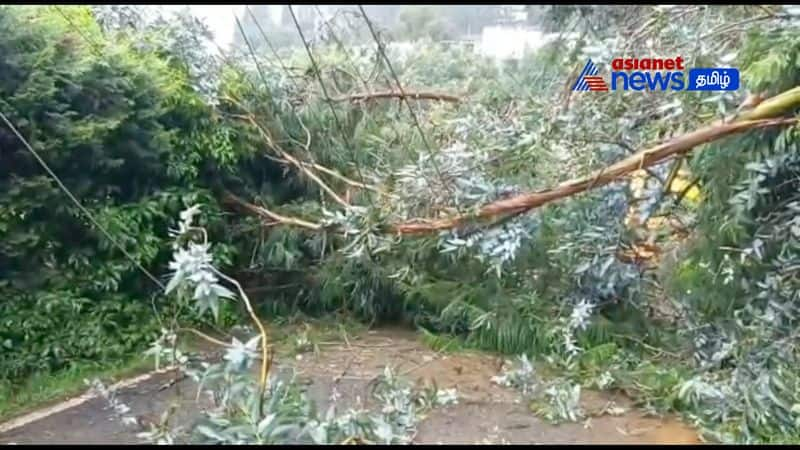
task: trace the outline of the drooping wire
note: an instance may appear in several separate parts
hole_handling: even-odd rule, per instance
[[[243,28],[241,22],[236,14],[234,14],[234,18],[237,26],[241,34],[252,57],[258,73],[261,79],[264,84],[264,88],[268,90],[268,84],[265,75],[257,58],[253,47]]]
[[[72,21],[58,5],[51,5],[65,20],[81,37],[86,42],[91,46],[97,57],[101,56],[101,46],[87,35],[81,31],[79,27]]]
[[[58,186],[95,227],[137,267],[141,271],[159,287],[164,291],[165,285],[145,268],[110,234],[80,202],[64,184],[39,154],[33,148],[3,112],[0,110],[0,117],[6,125],[23,145],[34,157],[51,178],[55,181]]]
[[[268,38],[257,18],[249,7],[249,5],[245,5],[245,9],[250,15],[260,34],[262,38],[265,42],[279,65],[286,75],[289,80],[294,84],[297,91],[299,92],[301,90],[292,76],[288,68],[283,64],[283,60],[279,55],[276,49]]]
[[[343,52],[348,63],[354,71],[356,76],[362,83],[367,91],[369,92],[370,90],[368,82],[362,75],[358,67],[352,59],[350,54],[341,39],[337,35],[330,21],[325,19],[325,17],[318,5],[314,5],[316,11],[323,23],[328,29],[331,37]]]
[[[288,5],[289,11],[296,28],[312,65],[313,70],[320,85],[324,97],[332,113],[335,125],[339,130],[346,144],[352,151],[354,147],[342,125],[337,114],[332,100],[328,94],[327,89],[322,79],[319,67],[313,55],[295,14],[291,5]],[[366,184],[360,165],[360,164],[353,154],[353,160],[358,175],[362,184]],[[372,194],[368,189],[367,196],[374,209],[376,208]]]
[[[314,5],[318,14],[329,31],[331,37],[343,52],[346,60],[357,77],[363,85],[366,92],[371,93],[372,91],[366,78],[362,74],[359,68],[351,56],[350,53],[344,45],[341,39],[337,35],[330,21],[325,19],[324,15],[317,5]],[[398,129],[395,121],[390,121],[389,125],[392,129],[398,138],[402,135],[401,134]],[[377,121],[372,115],[368,115],[375,124]]]
[[[331,37],[337,45],[343,52],[346,60],[350,65],[356,76],[364,86],[366,92],[371,94],[372,90],[370,87],[368,80],[362,75],[360,70],[342,41],[336,33],[330,20],[326,20],[322,12],[317,5],[315,5],[316,11],[329,31]],[[434,185],[424,175],[424,171],[420,163],[419,159],[415,159],[415,164],[419,172],[434,197],[436,193]],[[398,130],[396,121],[390,119],[389,125],[396,135],[398,140],[401,140],[402,133]],[[377,125],[377,120],[373,116],[368,114],[373,123]]]
[[[384,60],[390,73],[396,84],[402,100],[406,104],[415,126],[419,133],[425,147],[430,156],[431,163],[441,183],[453,200],[456,209],[461,215],[462,212],[449,183],[445,181],[442,173],[434,155],[431,147],[421,126],[418,118],[402,87],[401,83],[388,57],[385,52],[384,47],[363,7],[359,3],[358,7],[377,46],[378,51]]]
[[[253,14],[248,5],[245,5],[245,9],[247,10],[260,33],[262,38],[270,49],[278,64],[283,71],[288,80],[294,85],[296,91],[300,92],[301,90],[290,71],[283,62],[272,43],[267,36],[255,15]],[[241,24],[239,27],[239,31],[249,48],[250,54],[256,65],[258,68],[258,58],[255,51],[255,47],[251,45]],[[294,114],[300,122],[302,120],[296,110],[294,103],[290,102],[289,103]],[[312,161],[312,163],[316,163],[312,154],[306,149],[307,154]],[[239,21],[238,16],[235,13],[234,16],[238,25]],[[233,64],[228,63],[230,67]],[[262,73],[262,79],[265,77]]]
[[[83,207],[46,164],[38,155],[16,129],[6,116],[0,112],[1,117],[23,143],[34,155],[43,166],[48,173],[53,178],[76,205],[103,234],[118,248],[122,251],[125,256],[135,264],[137,268],[141,271],[159,287],[163,293],[167,287],[156,277],[149,272],[139,263],[116,241],[110,235],[110,233],[97,223],[88,211]],[[73,29],[77,33],[91,46],[94,53],[98,58],[102,59],[103,55],[100,46],[81,31],[79,27],[65,15],[58,5],[52,5]],[[155,304],[155,295],[150,302],[159,325],[163,327],[163,322],[160,314]],[[175,327],[177,318],[184,305],[180,305],[172,320],[172,326]],[[221,49],[217,46],[224,63],[230,64]],[[213,324],[207,324],[221,334],[226,335],[227,333],[223,332]],[[254,89],[256,88],[248,78]]]
[[[259,68],[257,56],[254,49],[245,33],[243,28],[240,24],[239,29],[239,31],[249,48],[251,58],[254,60],[257,68]],[[291,79],[298,91],[300,91],[299,87],[294,81],[288,69],[283,63],[276,51],[275,55],[281,68],[283,69],[287,78]],[[306,154],[312,164],[316,165],[317,163],[316,159],[308,146],[303,146]],[[295,105],[291,104],[291,108],[293,113],[299,122],[302,124],[302,119],[296,109]],[[258,20],[251,12],[251,16],[258,29],[263,30],[258,22]],[[274,48],[265,33],[262,36],[270,48]],[[238,25],[240,23],[238,17],[239,16],[234,15]],[[261,71],[262,80],[266,83],[265,77]],[[254,116],[252,120],[256,120]]]

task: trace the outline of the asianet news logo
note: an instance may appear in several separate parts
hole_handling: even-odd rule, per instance
[[[735,68],[693,68],[688,70],[688,80],[685,73],[684,61],[682,57],[665,59],[659,58],[618,58],[611,61],[610,90],[657,91],[684,91],[733,91],[739,88],[739,71]],[[609,85],[603,77],[599,75],[599,68],[589,59],[587,63],[573,85],[572,91],[585,91],[604,92],[609,91]]]

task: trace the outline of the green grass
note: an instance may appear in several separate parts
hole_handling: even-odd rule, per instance
[[[345,342],[366,331],[367,327],[362,323],[347,316],[329,315],[317,318],[313,318],[301,314],[297,314],[291,317],[275,319],[269,322],[267,326],[271,342],[276,348],[276,356],[292,356],[298,352],[297,339],[305,336],[311,346],[318,345],[323,342]]]
[[[80,365],[55,373],[47,373],[35,374],[29,378],[22,385],[14,386],[7,384],[0,384],[0,421],[4,421],[31,411],[45,405],[63,400],[74,396],[86,391],[88,387],[83,380],[92,378],[109,379],[118,379],[152,369],[152,361],[142,359],[138,354],[122,361],[105,365],[92,364]]]
[[[69,368],[55,372],[33,374],[22,384],[13,385],[9,382],[0,380],[0,422],[9,420],[14,417],[33,411],[47,405],[59,402],[83,393],[89,388],[83,380],[98,378],[106,382],[113,382],[151,371],[155,369],[153,357],[145,358],[140,351],[116,362],[78,364]],[[200,339],[188,334],[181,336],[178,347],[181,351],[194,353],[203,349],[200,345]]]
[[[97,378],[106,381],[115,381],[153,370],[154,362],[152,358],[145,359],[141,354],[133,354],[127,358],[116,362],[83,364],[53,373],[40,373],[32,375],[22,384],[14,384],[0,380],[0,423],[50,404],[65,400],[85,392],[88,388],[83,380]],[[364,331],[365,327],[360,323],[340,317],[326,317],[316,320],[301,316],[290,319],[276,320],[269,324],[271,338],[282,355],[294,355],[295,338],[304,333],[312,343],[327,341],[342,341]],[[194,352],[210,348],[197,336],[187,333],[181,334],[179,348],[184,351]],[[208,332],[209,335],[218,337],[216,333]]]

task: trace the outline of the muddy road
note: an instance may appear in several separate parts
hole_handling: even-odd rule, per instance
[[[604,443],[691,444],[700,442],[695,431],[676,419],[646,417],[625,398],[591,392],[582,393],[583,408],[592,415],[614,404],[626,411],[619,415],[597,415],[578,423],[552,425],[534,416],[516,391],[490,383],[491,377],[499,374],[503,360],[481,353],[438,354],[420,343],[412,331],[387,329],[368,332],[346,342],[322,342],[318,351],[301,354],[292,359],[282,358],[281,372],[294,369],[298,380],[305,386],[311,399],[324,408],[335,386],[340,395],[339,407],[345,408],[369,397],[368,385],[388,365],[395,367],[398,374],[418,383],[435,381],[439,388],[456,388],[459,396],[458,404],[432,410],[419,426],[413,443],[477,444],[500,443]],[[137,444],[136,429],[122,424],[104,399],[81,397],[0,424],[0,443],[81,444]],[[131,407],[132,413],[145,421],[156,420],[159,413],[173,404],[177,405],[175,424],[188,424],[204,406],[204,398],[197,399],[196,385],[189,379],[176,381],[174,372],[161,372],[132,379],[117,391],[117,397]]]

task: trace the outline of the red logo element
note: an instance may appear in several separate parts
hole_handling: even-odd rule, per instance
[[[609,90],[608,86],[602,77],[598,75],[599,72],[597,68],[589,58],[589,60],[581,73],[577,78],[572,90],[575,91],[598,91],[603,92]]]

